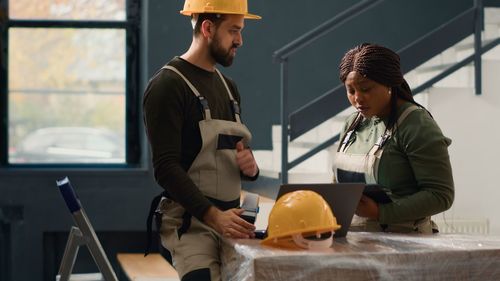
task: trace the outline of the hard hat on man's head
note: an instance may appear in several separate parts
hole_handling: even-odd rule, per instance
[[[261,19],[260,16],[248,13],[247,0],[185,0],[184,7],[180,12],[182,14],[187,16],[191,16],[194,14],[208,13],[219,14],[231,14],[244,15],[244,18],[249,19]]]

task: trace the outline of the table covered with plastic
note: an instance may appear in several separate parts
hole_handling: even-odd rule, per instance
[[[350,232],[345,238],[335,239],[331,248],[319,250],[280,249],[260,245],[260,240],[250,239],[235,240],[229,239],[223,241],[222,252],[222,274],[223,280],[239,281],[268,280],[305,280],[309,281],[324,280],[482,280],[500,280],[500,236],[461,235],[456,234],[419,235],[355,232]]]

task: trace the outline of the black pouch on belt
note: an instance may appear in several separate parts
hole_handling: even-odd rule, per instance
[[[155,238],[159,239],[159,237],[158,233],[160,229],[161,225],[161,213],[157,212],[157,209],[162,197],[164,197],[164,193],[161,194],[153,198],[150,207],[148,214],[147,221],[147,241],[145,251],[145,256],[147,256],[150,252],[153,239],[153,232],[152,228],[153,218],[155,219],[155,223],[157,230],[156,236]]]
[[[153,237],[153,232],[152,228],[153,218],[155,218],[156,225],[158,232],[161,228],[162,214],[156,211],[160,202],[162,197],[168,197],[168,195],[164,192],[157,196],[152,200],[149,211],[147,221],[147,243],[145,251],[145,256],[147,256],[151,250],[151,248]],[[219,200],[209,197],[207,197],[215,206],[224,211],[233,208],[238,208],[240,200],[239,198],[232,201],[223,201]],[[180,239],[182,235],[188,231],[191,225],[191,220],[192,216],[189,212],[185,211],[182,217],[182,222],[181,226],[177,230],[178,238]],[[157,235],[156,239],[159,239],[158,234]]]

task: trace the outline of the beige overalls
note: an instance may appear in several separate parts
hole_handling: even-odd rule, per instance
[[[221,73],[216,69],[217,73],[224,84],[233,107],[236,122],[212,119],[208,103],[187,78],[175,68],[171,66],[162,67],[177,73],[187,84],[202,104],[204,111],[204,119],[199,122],[199,126],[202,140],[202,147],[187,173],[202,193],[222,210],[238,207],[240,202],[241,183],[240,170],[236,162],[236,143],[241,140],[246,148],[251,140],[251,134],[245,125],[241,123],[238,104],[233,97],[227,84]],[[220,280],[220,260],[219,253],[221,236],[214,230],[186,212],[181,205],[167,198],[162,198],[158,210],[162,215],[162,222],[160,232],[162,245],[169,250],[172,256],[174,266],[181,277],[192,271],[206,268],[210,269],[211,280]]]
[[[386,130],[384,134],[376,141],[374,145],[367,154],[352,154],[347,152],[348,148],[354,142],[351,136],[355,133],[356,125],[352,130],[348,131],[340,144],[340,149],[336,154],[333,166],[334,182],[346,182],[351,181],[364,182],[368,184],[376,184],[377,182],[379,164],[384,150],[384,145],[392,136],[394,130]],[[414,221],[386,225],[382,225],[376,220],[361,217],[354,215],[350,229],[353,231],[374,231],[397,232],[408,233],[406,232],[433,233],[433,225],[429,217]],[[397,121],[396,126],[400,126],[408,115],[415,110],[420,110],[416,105],[412,105],[402,112]],[[359,122],[362,117],[358,115],[354,122]]]

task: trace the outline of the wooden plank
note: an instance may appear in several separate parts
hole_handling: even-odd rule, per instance
[[[160,254],[150,254],[144,258],[144,254],[131,253],[118,253],[117,258],[119,263],[129,280],[133,281],[146,280],[152,280],[164,278],[168,278],[168,280],[180,280],[176,271]]]

